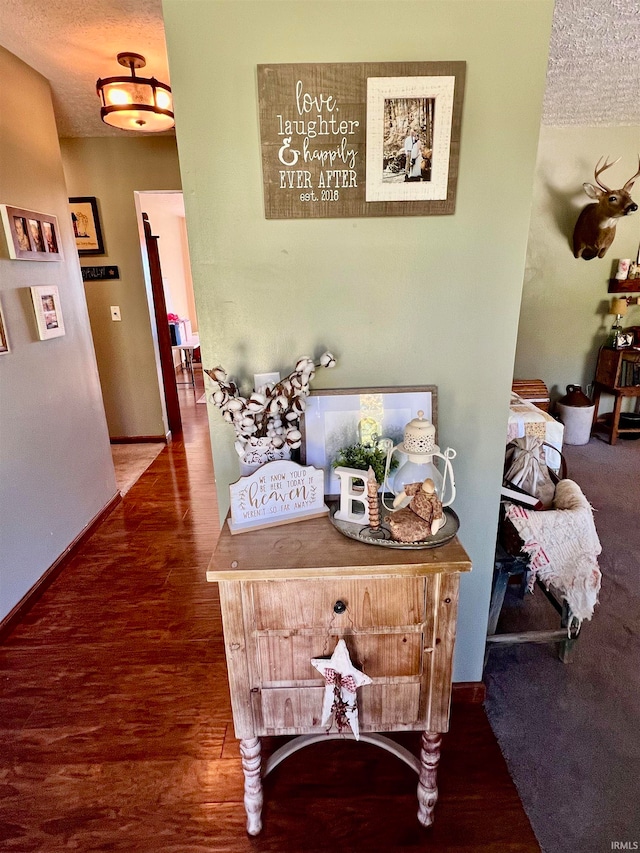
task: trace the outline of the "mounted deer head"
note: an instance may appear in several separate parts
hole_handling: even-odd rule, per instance
[[[629,195],[636,179],[640,173],[640,157],[638,171],[629,179],[621,189],[610,189],[599,180],[599,176],[606,170],[617,163],[619,159],[610,163],[606,159],[604,165],[600,166],[601,157],[595,168],[595,180],[598,186],[588,183],[583,184],[584,190],[589,197],[596,200],[595,203],[587,205],[580,214],[575,227],[573,237],[573,252],[575,257],[586,260],[603,257],[611,245],[615,236],[617,221],[620,218],[636,211],[638,206]]]

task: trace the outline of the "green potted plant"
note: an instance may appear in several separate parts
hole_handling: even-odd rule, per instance
[[[373,470],[379,486],[383,484],[387,453],[379,445],[368,445],[357,443],[340,449],[333,463],[333,467],[346,467],[367,472],[370,466]],[[391,472],[397,465],[397,461],[392,459]]]

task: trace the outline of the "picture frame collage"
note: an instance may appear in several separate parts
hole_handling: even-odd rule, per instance
[[[9,259],[20,261],[39,261],[43,262],[60,261],[64,259],[58,220],[54,214],[43,213],[6,204],[0,204],[0,214],[5,234]],[[66,335],[58,287],[54,285],[34,285],[29,288],[35,315],[36,325],[39,340],[46,340]],[[10,352],[9,340],[3,310],[0,302],[0,355]]]
[[[48,262],[61,261],[64,257],[60,241],[60,236],[57,217],[52,214],[47,214],[3,204],[0,204],[0,211],[6,238],[9,257],[13,260],[24,260]]]
[[[7,204],[0,204],[0,215],[6,239],[8,253],[10,260],[50,262],[64,259],[57,216]],[[79,256],[104,254],[104,245],[96,197],[75,197],[69,199],[69,213]],[[46,340],[66,335],[58,287],[54,285],[36,285],[29,288],[34,311],[39,340]],[[0,302],[0,355],[10,352],[6,323]]]

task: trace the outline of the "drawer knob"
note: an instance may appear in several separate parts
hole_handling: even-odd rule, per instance
[[[336,614],[341,614],[345,612],[348,606],[341,600],[337,600],[334,605],[333,609]]]

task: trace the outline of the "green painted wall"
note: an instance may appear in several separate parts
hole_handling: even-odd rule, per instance
[[[456,681],[480,679],[507,418],[552,7],[552,0],[461,0],[457,2],[297,2],[201,0],[163,0],[193,274],[205,368],[221,363],[236,377],[274,369],[289,371],[298,355],[332,349],[340,359],[337,369],[318,376],[315,384],[338,387],[433,383],[439,386],[440,442],[455,447],[461,538],[474,562],[474,572],[463,579],[455,674]],[[305,221],[266,221],[263,214],[256,78],[257,63],[390,61],[467,60],[457,211],[455,216]],[[221,508],[227,506],[227,484],[239,476],[232,431],[215,409],[210,412],[212,441]]]
[[[163,405],[147,293],[145,286],[134,192],[146,190],[181,190],[175,138],[167,137],[153,138],[124,136],[120,138],[78,138],[60,140],[69,196],[95,196],[98,200],[106,255],[82,257],[82,265],[117,265],[121,273],[118,281],[88,282],[85,288],[110,437],[164,436]],[[120,305],[122,322],[112,322],[110,314],[110,305]]]
[[[563,395],[567,384],[576,383],[586,386],[593,381],[598,350],[605,340],[614,318],[607,314],[611,296],[608,292],[609,279],[613,277],[619,258],[636,258],[640,239],[640,213],[619,221],[615,241],[604,258],[585,261],[573,258],[570,240],[579,212],[590,200],[581,188],[584,182],[593,182],[594,167],[600,157],[622,158],[619,164],[607,171],[601,178],[609,187],[620,188],[636,170],[640,148],[640,127],[574,127],[541,129],[514,375],[519,378],[543,378],[555,399]],[[640,308],[632,305],[622,325],[640,325]],[[601,410],[611,409],[612,398],[603,398]],[[640,182],[639,178],[633,194],[640,203]]]
[[[57,217],[63,260],[56,262],[10,260],[4,233],[0,227],[0,295],[11,352],[0,356],[0,617],[4,618],[91,521],[117,493],[116,484],[79,264],[72,232],[58,138],[49,85],[45,78],[0,46],[0,202]],[[66,333],[62,337],[39,341],[29,289],[32,285],[57,285]]]

